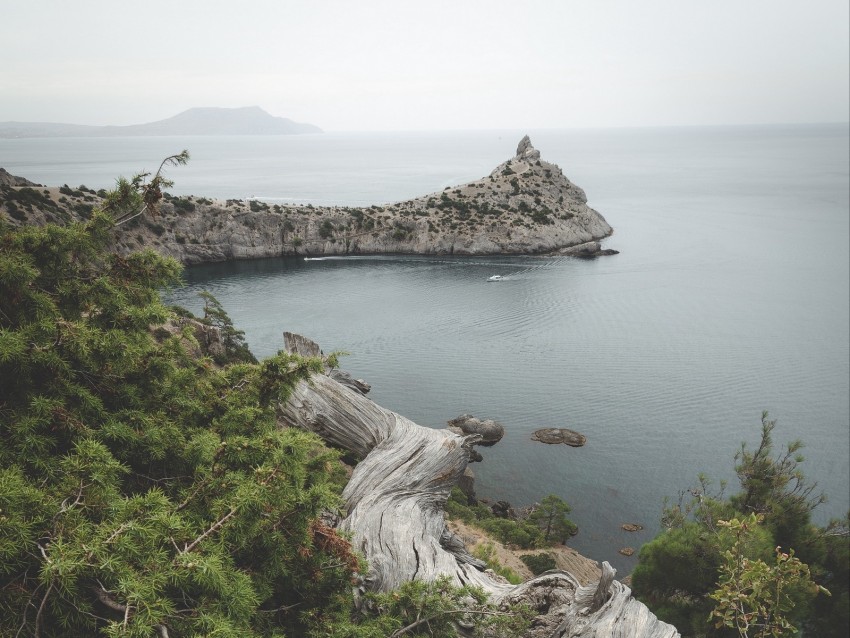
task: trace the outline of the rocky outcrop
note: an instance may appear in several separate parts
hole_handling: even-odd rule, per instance
[[[12,175],[4,168],[0,168],[0,186],[27,187],[35,187],[39,185],[24,178]]]
[[[601,256],[605,256],[619,254],[619,251],[612,249],[603,249],[599,241],[592,241],[581,244],[561,248],[554,252],[559,255],[576,257],[584,259],[590,259]]]
[[[202,197],[165,197],[157,217],[146,214],[116,230],[115,249],[127,253],[145,245],[187,264],[288,255],[318,256],[331,255],[400,253],[435,255],[456,254],[544,254],[574,248],[574,255],[583,257],[605,254],[597,242],[613,233],[611,228],[600,214],[588,206],[584,190],[571,183],[557,166],[543,160],[526,135],[520,143],[516,155],[479,180],[406,201],[362,208],[270,205],[258,200],[213,201]],[[56,206],[61,206],[66,215],[79,216],[80,207],[91,209],[94,193],[66,188],[61,195],[51,188]],[[26,210],[29,224],[54,220],[55,215],[46,213],[35,206]]]
[[[366,557],[370,571],[363,577],[362,588],[377,591],[391,591],[413,579],[431,581],[444,575],[457,584],[478,585],[498,604],[527,604],[538,614],[525,638],[600,638],[628,636],[636,638],[675,638],[679,635],[673,627],[658,620],[644,605],[632,597],[629,588],[614,579],[614,569],[604,563],[600,581],[586,588],[569,572],[553,570],[515,586],[500,582],[482,569],[481,561],[472,558],[459,537],[447,529],[443,508],[450,492],[466,469],[470,447],[480,435],[461,436],[448,431],[422,427],[398,414],[385,409],[320,373],[297,385],[286,402],[278,407],[284,424],[309,430],[359,460],[342,495],[345,515],[338,527],[350,535],[354,548]]]

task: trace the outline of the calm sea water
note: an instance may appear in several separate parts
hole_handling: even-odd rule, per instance
[[[762,409],[780,422],[774,434],[778,446],[798,437],[807,443],[804,471],[826,491],[831,501],[816,512],[819,523],[850,508],[850,287],[848,126],[801,127],[548,131],[530,132],[534,145],[588,193],[589,201],[616,229],[606,244],[622,254],[593,261],[514,257],[428,258],[384,256],[304,261],[286,258],[196,267],[185,271],[186,287],[171,293],[174,300],[199,312],[198,290],[207,289],[218,297],[260,357],[281,348],[283,329],[307,334],[328,350],[346,350],[343,367],[373,384],[372,398],[424,425],[439,427],[462,412],[501,420],[508,432],[501,444],[483,451],[485,462],[475,465],[479,494],[523,505],[552,492],[568,500],[581,530],[573,546],[628,573],[636,559],[619,556],[618,548],[641,545],[656,533],[663,498],[691,485],[700,471],[719,480],[733,478],[733,456],[742,441],[756,442]],[[170,170],[175,193],[355,205],[391,202],[481,177],[513,153],[523,131],[403,134],[332,134],[286,137],[0,140],[0,166],[41,183],[109,187],[116,175],[156,169],[161,157],[188,147],[194,158],[188,167]],[[541,427],[569,427],[587,435],[587,446],[577,449],[530,442],[530,432]],[[647,529],[632,534],[619,530],[623,522],[641,522]],[[486,283],[491,274],[508,275],[504,282]]]

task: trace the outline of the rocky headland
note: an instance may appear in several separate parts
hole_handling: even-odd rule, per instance
[[[214,200],[198,196],[176,197],[166,194],[156,215],[146,213],[117,230],[114,248],[124,254],[148,246],[185,264],[189,264],[290,255],[314,256],[400,253],[430,255],[531,254],[555,253],[587,258],[617,252],[601,248],[599,241],[614,232],[603,216],[588,206],[585,192],[568,179],[557,165],[544,161],[527,136],[522,139],[515,155],[478,180],[406,201],[366,207],[295,205],[274,205],[258,200]],[[12,223],[44,223],[87,217],[106,193],[82,187],[48,188],[9,184],[0,186],[0,209]]]

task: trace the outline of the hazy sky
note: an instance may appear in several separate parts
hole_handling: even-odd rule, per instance
[[[395,130],[481,128],[552,128],[847,121],[850,108],[850,18],[847,0],[490,0],[486,1],[258,0],[4,0],[0,20],[0,120],[45,121],[91,124],[134,124],[166,118],[193,106],[260,106],[272,114],[315,124],[327,130]]]

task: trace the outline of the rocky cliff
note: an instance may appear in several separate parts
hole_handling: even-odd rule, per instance
[[[363,208],[270,205],[258,200],[215,201],[202,197],[165,197],[157,217],[146,214],[120,228],[115,240],[118,251],[127,252],[147,245],[186,264],[289,255],[307,256],[394,253],[429,254],[535,254],[557,252],[588,257],[602,252],[597,241],[611,234],[612,229],[600,214],[588,206],[584,191],[569,181],[558,166],[543,160],[526,135],[520,143],[516,155],[479,180],[403,202]],[[99,200],[93,191],[67,188],[35,191],[35,195],[50,200],[50,205],[32,205],[22,208],[12,200],[21,195],[9,187],[0,192],[7,215],[16,221],[41,222],[83,215]]]

